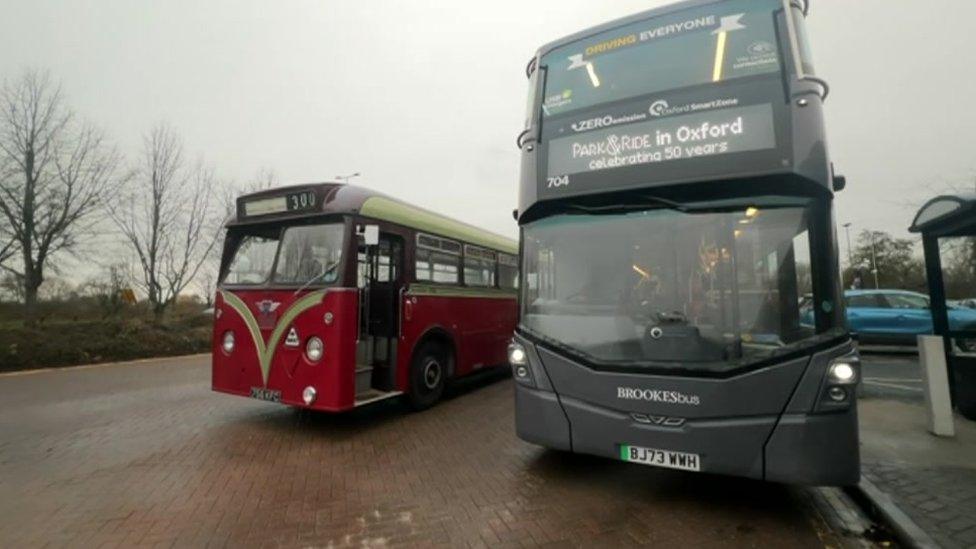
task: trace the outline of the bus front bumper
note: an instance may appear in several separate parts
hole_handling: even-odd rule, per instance
[[[811,414],[806,413],[722,419],[691,419],[683,421],[679,427],[639,423],[629,414],[516,383],[516,431],[521,439],[550,448],[619,459],[621,444],[693,453],[700,457],[700,471],[794,484],[826,486],[846,486],[858,483],[860,472],[856,406],[840,412]]]

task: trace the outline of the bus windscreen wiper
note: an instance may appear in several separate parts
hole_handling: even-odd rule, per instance
[[[295,295],[309,287],[312,283],[321,278],[325,276],[334,270],[339,264],[341,260],[337,260],[323,269],[323,271],[309,279],[308,281],[299,288],[292,293]]]

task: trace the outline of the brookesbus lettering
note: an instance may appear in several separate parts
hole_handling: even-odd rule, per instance
[[[684,394],[678,391],[671,391],[625,387],[617,387],[617,398],[628,400],[639,400],[643,401],[696,406],[700,405],[700,398],[696,395],[690,395]]]

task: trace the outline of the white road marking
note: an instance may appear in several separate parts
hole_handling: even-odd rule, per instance
[[[864,377],[863,380],[871,382],[882,382],[905,383],[922,383],[922,380],[918,378],[894,378],[872,377]]]
[[[899,389],[912,392],[922,392],[924,389],[917,387],[912,387],[901,385],[894,384],[890,383],[885,383],[870,381],[865,380],[865,383],[872,385],[889,388]]]

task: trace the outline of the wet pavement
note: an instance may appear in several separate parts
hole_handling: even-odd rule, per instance
[[[398,545],[429,546],[663,546],[820,547],[831,538],[804,503],[806,499],[797,489],[745,480],[664,470],[544,450],[516,439],[513,431],[512,380],[498,377],[465,384],[453,397],[424,413],[409,413],[396,403],[383,403],[345,415],[314,414],[209,391],[209,358],[192,357],[0,377],[0,546],[256,546],[349,547]]]
[[[886,398],[920,403],[924,401],[923,392],[922,377],[919,365],[917,352],[913,351],[909,352],[894,353],[876,352],[862,352],[862,369],[863,383],[861,395],[868,398]]]
[[[861,433],[863,475],[883,492],[938,545],[948,548],[976,547],[976,423],[956,415],[956,438],[937,437],[927,432],[927,417],[924,405],[917,356],[863,355],[865,381],[864,394],[859,406]],[[907,390],[917,385],[918,390]]]

